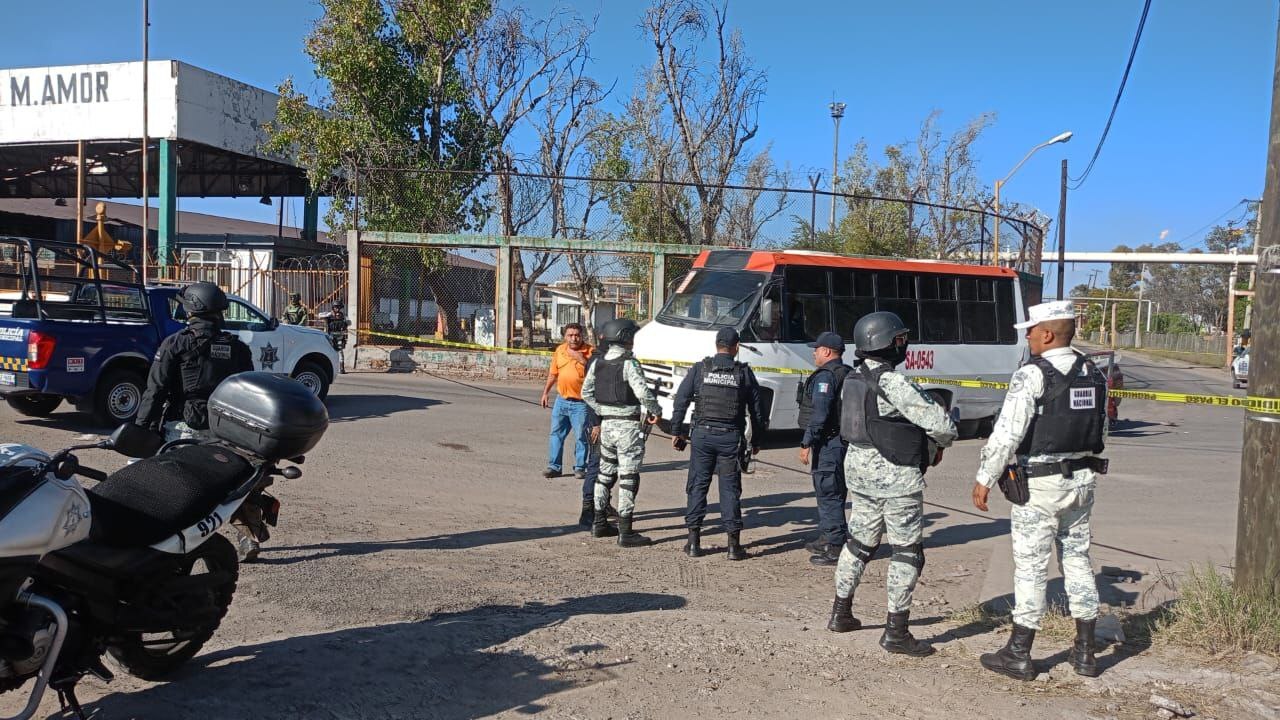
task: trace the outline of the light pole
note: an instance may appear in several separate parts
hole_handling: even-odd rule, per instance
[[[840,121],[844,114],[846,103],[833,101],[829,106],[834,125],[833,150],[833,166],[832,187],[833,193],[831,197],[829,231],[834,236],[835,228],[836,195],[834,194],[838,185],[838,142]]]
[[[1000,215],[1000,196],[1001,188],[1032,155],[1039,150],[1050,145],[1069,141],[1072,136],[1072,131],[1066,131],[1032,148],[1012,170],[1001,180],[996,181],[994,188],[994,199],[995,225],[993,236],[993,254],[996,266],[1000,264]]]

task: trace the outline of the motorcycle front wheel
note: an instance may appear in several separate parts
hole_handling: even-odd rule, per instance
[[[216,573],[225,575],[228,579],[205,591],[215,610],[211,617],[198,624],[163,633],[127,633],[122,641],[107,648],[109,654],[130,674],[143,680],[158,680],[171,673],[196,655],[217,630],[231,603],[238,580],[238,562],[235,546],[222,534],[215,534],[186,556],[177,574],[192,577]]]

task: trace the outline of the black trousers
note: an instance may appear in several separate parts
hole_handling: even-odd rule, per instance
[[[701,527],[707,508],[707,497],[713,472],[719,476],[719,498],[722,524],[727,532],[740,531],[743,526],[741,516],[741,473],[739,463],[741,446],[744,441],[742,429],[726,428],[707,425],[698,425],[693,428],[690,440],[691,456],[686,487],[687,499],[686,527],[692,529]]]

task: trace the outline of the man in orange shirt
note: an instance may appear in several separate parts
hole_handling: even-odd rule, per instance
[[[541,400],[542,408],[552,407],[552,415],[548,451],[548,464],[543,477],[552,478],[562,474],[562,459],[565,439],[571,429],[575,435],[574,476],[580,479],[584,478],[589,455],[588,409],[582,398],[582,388],[588,362],[593,351],[593,347],[586,343],[582,326],[576,323],[569,323],[562,330],[564,342],[555,349]],[[552,387],[556,388],[558,395],[553,406],[549,400]]]

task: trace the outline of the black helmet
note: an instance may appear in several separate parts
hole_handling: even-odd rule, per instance
[[[634,321],[624,318],[618,318],[605,323],[601,331],[600,336],[603,341],[611,343],[631,344],[639,327]]]
[[[300,302],[301,297],[300,293],[289,293],[289,300],[292,302]]]
[[[908,333],[909,329],[898,315],[887,311],[881,311],[868,314],[859,319],[853,328],[853,338],[856,350],[865,353],[870,353],[891,347],[894,343],[896,337]]]
[[[226,294],[215,284],[208,282],[198,282],[183,288],[179,295],[180,302],[188,315],[200,315],[219,314],[228,309],[229,303]]]

